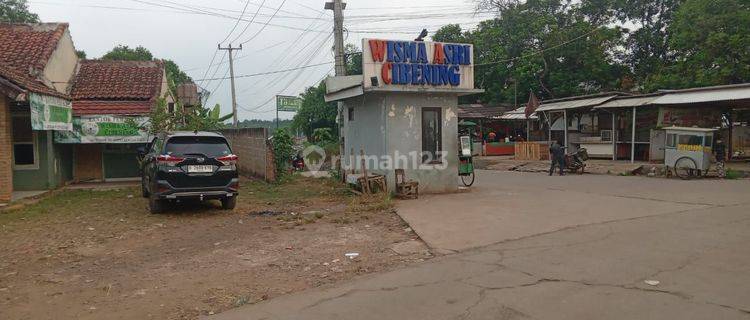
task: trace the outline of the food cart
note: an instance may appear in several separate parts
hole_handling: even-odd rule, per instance
[[[466,187],[471,186],[474,182],[475,178],[473,162],[473,152],[472,133],[476,124],[469,121],[461,121],[459,124],[459,161],[458,172],[462,182]]]
[[[666,134],[665,153],[665,165],[679,177],[683,179],[688,179],[705,175],[709,169],[711,160],[714,133],[717,129],[705,128],[679,127],[668,127],[664,129]]]

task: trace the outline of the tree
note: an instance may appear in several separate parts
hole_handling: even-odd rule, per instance
[[[117,60],[140,61],[150,61],[155,60],[153,54],[147,48],[140,46],[134,48],[124,45],[118,45],[100,58],[104,60]],[[193,82],[191,77],[190,77],[183,71],[179,67],[173,60],[163,59],[169,87],[172,92],[176,92],[176,86],[180,84]]]
[[[332,132],[337,132],[336,125],[337,108],[335,103],[327,103],[324,101],[325,87],[325,83],[321,81],[320,85],[308,87],[302,95],[301,93],[302,103],[300,109],[294,117],[292,121],[292,128],[303,132],[308,139],[314,140],[313,131],[318,128],[330,128]]]
[[[357,75],[362,74],[362,53],[355,45],[351,44],[346,44],[345,49],[346,69],[347,75]]]
[[[102,60],[117,60],[140,61],[150,61],[154,59],[152,53],[147,49],[141,46],[135,48],[131,48],[125,45],[119,45],[114,48],[101,57]]]
[[[750,7],[746,1],[738,0],[686,0],[676,13],[673,23],[669,26],[670,40],[670,50],[674,52],[675,62],[661,72],[651,74],[647,89],[668,88],[681,88],[750,82]]]
[[[461,28],[459,24],[449,24],[440,28],[432,37],[433,40],[439,42],[460,43],[464,43],[469,42],[463,33]]]
[[[78,58],[82,59],[86,59],[87,57],[87,55],[85,51],[83,50],[76,50],[76,54],[78,57]]]
[[[629,76],[628,70],[616,54],[623,45],[623,32],[621,28],[609,26],[605,19],[601,18],[594,22],[586,15],[593,15],[583,4],[557,0],[516,1],[510,0],[483,1],[480,5],[499,11],[496,18],[484,21],[473,31],[464,31],[457,25],[446,25],[434,34],[433,39],[441,41],[474,43],[475,83],[486,91],[478,97],[482,102],[492,104],[513,102],[517,85],[518,101],[526,101],[528,92],[533,91],[541,98],[546,99],[621,89],[623,80]]]
[[[39,23],[40,21],[38,14],[33,13],[28,10],[28,5],[26,0],[4,0],[0,2],[0,22],[19,23]]]
[[[620,22],[635,25],[636,29],[627,33],[626,38],[626,47],[629,52],[625,57],[626,62],[633,72],[636,79],[640,84],[644,84],[647,78],[675,60],[672,52],[669,47],[671,35],[668,29],[673,20],[676,11],[685,0],[611,0],[613,4],[613,14]]]

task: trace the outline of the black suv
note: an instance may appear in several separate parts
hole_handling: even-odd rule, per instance
[[[239,187],[239,182],[236,164],[237,156],[233,154],[225,137],[215,132],[179,132],[161,133],[157,135],[148,148],[141,148],[142,190],[143,196],[149,198],[149,207],[152,214],[162,212],[165,201],[181,199],[196,199],[200,200],[219,199],[224,209],[231,209],[235,208]]]

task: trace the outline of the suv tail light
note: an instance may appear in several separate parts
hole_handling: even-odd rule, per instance
[[[178,163],[184,161],[184,158],[180,157],[176,157],[169,155],[160,155],[156,157],[157,164],[161,165],[174,166]]]
[[[231,165],[235,165],[238,159],[238,156],[233,154],[225,156],[221,157],[215,159],[219,161],[224,165],[227,166]]]

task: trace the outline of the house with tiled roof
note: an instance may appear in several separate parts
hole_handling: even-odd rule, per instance
[[[72,107],[69,87],[76,71],[78,60],[67,23],[18,24],[0,23],[0,204],[10,202],[14,191],[40,190],[56,188],[72,178],[72,166],[69,146],[60,146],[53,143],[53,132],[60,130],[70,130],[72,126]]]
[[[69,132],[57,132],[56,143],[74,145],[74,181],[95,181],[125,179],[138,178],[137,148],[149,142],[151,138],[144,126],[148,120],[148,115],[160,99],[164,99],[168,106],[174,106],[174,100],[169,92],[164,64],[160,61],[124,61],[102,60],[81,60],[70,90],[73,114],[73,130]]]
[[[0,205],[25,192],[54,189],[68,182],[133,178],[138,177],[137,148],[148,143],[151,138],[146,129],[148,114],[163,97],[170,108],[174,106],[174,100],[169,92],[164,64],[160,61],[120,61],[80,60],[77,56],[67,23],[12,24],[0,22]]]

